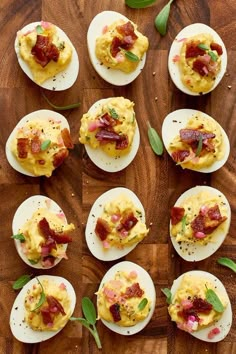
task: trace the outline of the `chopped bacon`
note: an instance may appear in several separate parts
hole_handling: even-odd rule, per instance
[[[215,138],[215,134],[210,132],[202,131],[195,129],[181,129],[180,132],[180,140],[183,142],[188,144],[192,146],[194,144],[195,147],[198,143],[200,139],[200,135],[202,138],[204,144],[205,139],[207,141],[209,140],[207,139],[211,139]]]
[[[220,45],[216,43],[211,43],[210,47],[212,51],[213,50],[216,50],[218,55],[222,55],[223,53],[223,51],[221,45]]]
[[[95,230],[96,235],[103,241],[107,238],[108,234],[111,232],[110,227],[107,221],[101,218],[98,218],[97,221],[96,225]]]
[[[55,257],[51,256],[53,255],[49,255],[45,257],[43,257],[43,258],[41,262],[42,262],[42,266],[46,268],[52,267],[54,265],[55,261]]]
[[[105,127],[112,127],[116,125],[119,121],[119,120],[113,118],[107,113],[103,114],[99,119],[100,123]]]
[[[187,322],[190,316],[195,318],[195,321],[199,322],[200,320],[199,316],[197,315],[200,313],[209,314],[213,307],[212,305],[205,300],[200,298],[195,297],[192,302],[192,307],[183,308],[182,310],[178,312],[178,315],[182,317],[183,317]]]
[[[120,140],[116,142],[116,149],[118,150],[122,150],[127,148],[129,144],[128,137],[127,135],[120,135]]]
[[[186,158],[187,157],[190,155],[190,151],[186,150],[179,150],[172,152],[171,156],[173,160],[177,163],[179,162],[183,162]]]
[[[115,142],[120,140],[121,138],[121,136],[117,133],[113,131],[109,131],[104,129],[102,129],[98,132],[97,132],[95,136],[97,140],[103,142],[105,141],[110,142]]]
[[[221,220],[222,218],[219,207],[216,203],[216,205],[210,208],[209,208],[207,213],[208,217],[212,220]]]
[[[121,320],[120,311],[120,305],[118,303],[114,303],[116,304],[111,305],[109,309],[112,315],[114,322],[117,322]]]
[[[61,135],[65,146],[69,149],[73,149],[74,145],[72,141],[70,133],[68,129],[69,128],[65,128],[61,131]]]
[[[35,137],[31,140],[31,150],[32,154],[35,154],[40,152],[41,150],[41,142],[40,140],[37,136]]]
[[[142,296],[144,293],[144,291],[140,288],[139,283],[135,283],[133,284],[129,287],[127,287],[125,293],[121,295],[123,296],[127,299],[135,297],[142,297]]]
[[[122,35],[122,38],[117,37],[117,36],[113,38],[110,49],[111,55],[115,58],[120,51],[120,48],[127,50],[131,49],[133,46],[136,39],[138,38],[134,31],[134,27],[130,21],[120,26],[115,27],[117,28],[118,33]]]
[[[47,296],[46,298],[49,306],[50,312],[57,313],[61,313],[62,315],[66,315],[66,314],[63,307],[58,300],[54,297],[50,295],[51,296]]]
[[[18,138],[17,141],[17,147],[18,157],[21,158],[27,158],[28,153],[29,149],[29,139],[27,138]]]
[[[196,59],[193,63],[192,67],[194,71],[198,72],[201,76],[204,76],[208,74],[208,70],[206,65],[202,60],[198,59]]]
[[[211,234],[220,224],[224,222],[227,218],[226,216],[221,216],[220,210],[217,204],[213,207],[208,209],[207,213],[203,215],[202,214],[200,209],[199,215],[191,222],[191,227],[193,231],[193,233],[194,237],[196,234],[197,238],[202,238],[204,237],[199,237],[201,233],[205,234],[206,235]]]
[[[54,323],[53,322],[52,313],[51,315],[50,311],[48,307],[42,307],[40,311],[43,319],[43,323],[47,325],[50,324]]]
[[[191,42],[186,44],[186,50],[185,57],[188,58],[192,58],[200,56],[205,54],[205,50],[198,47],[199,43],[193,42],[193,41]]]
[[[57,47],[53,44],[49,36],[37,35],[37,38],[36,43],[33,48],[32,47],[31,53],[34,57],[36,62],[40,64],[43,68],[44,67],[52,60],[56,62],[58,61],[59,55],[59,51]]]
[[[136,224],[138,221],[138,219],[134,216],[133,212],[130,212],[130,213],[122,217],[121,221],[120,222],[122,226],[122,228],[123,228],[127,231],[131,230]]]
[[[215,336],[216,335],[220,333],[222,331],[217,327],[213,328],[208,334],[208,339],[213,339]]]
[[[56,243],[54,239],[50,236],[48,236],[48,238],[45,243],[44,242],[41,246],[41,255],[45,257],[46,256],[47,256],[51,253],[53,249],[56,249]]]
[[[53,166],[56,168],[62,164],[65,159],[69,154],[68,150],[67,149],[63,149],[57,152],[57,153],[53,155]]]
[[[48,240],[50,236],[56,243],[61,244],[65,244],[71,242],[72,242],[72,238],[68,235],[63,233],[58,233],[51,229],[49,224],[45,217],[39,221],[38,226],[39,229],[42,234],[45,238],[47,240]]]
[[[116,37],[114,37],[111,43],[110,51],[112,56],[112,57],[116,57],[116,55],[120,52],[120,48],[122,44],[122,40],[120,38]]]
[[[131,36],[134,40],[138,38],[139,37],[135,34],[134,29],[134,27],[132,23],[129,20],[128,22],[122,25],[116,27],[116,29],[119,33],[125,37],[127,36]]]
[[[172,207],[171,210],[171,221],[172,225],[175,225],[181,221],[184,216],[185,210],[183,207]]]

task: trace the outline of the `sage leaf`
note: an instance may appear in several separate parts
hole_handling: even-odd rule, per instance
[[[36,28],[37,35],[38,34],[43,34],[44,31],[41,25],[37,25]]]
[[[125,4],[131,8],[144,8],[154,3],[157,0],[125,0]]]
[[[30,311],[33,312],[42,306],[46,299],[46,297],[43,286],[42,285],[38,278],[36,278],[41,288],[41,291],[40,298],[37,304],[36,303],[36,307],[32,310]]]
[[[199,156],[202,150],[203,145],[203,141],[202,136],[200,133],[197,149],[195,155],[198,156]]]
[[[139,61],[139,57],[130,51],[126,51],[126,49],[124,52],[126,57],[129,61],[136,62],[138,62]]]
[[[208,302],[213,306],[214,310],[220,313],[224,311],[224,307],[219,298],[217,294],[211,289],[209,289],[207,288],[206,294],[206,298],[207,302]]]
[[[236,272],[236,263],[232,260],[230,258],[224,257],[222,257],[218,259],[217,262],[222,265],[229,268],[233,271]]]
[[[89,324],[94,325],[96,322],[96,311],[93,303],[88,297],[84,297],[82,300],[82,307],[83,313],[85,317]]]
[[[29,262],[33,265],[37,264],[39,260],[34,260],[28,259]]]
[[[148,134],[149,142],[151,146],[153,151],[158,155],[162,155],[163,153],[163,144],[161,139],[155,129],[151,127],[150,123],[148,121]]]
[[[145,308],[148,302],[147,298],[143,298],[139,304],[138,305],[138,310],[141,311]]]
[[[166,297],[166,302],[169,304],[171,304],[172,298],[172,294],[170,289],[168,288],[162,288],[161,290]]]
[[[118,119],[119,117],[119,116],[115,110],[114,108],[110,108],[109,111],[110,114],[113,119]]]
[[[175,0],[170,0],[163,8],[156,17],[155,20],[155,26],[159,33],[163,36],[166,34],[168,18],[169,18],[170,9],[171,3]]]
[[[208,53],[210,56],[212,60],[212,61],[216,62],[218,58],[218,56],[212,51],[208,51]]]
[[[76,108],[80,106],[81,104],[80,102],[64,106],[58,106],[53,104],[46,96],[43,92],[42,90],[42,95],[46,101],[50,106],[56,110],[60,111],[61,110],[67,110]]]
[[[25,238],[23,234],[21,232],[20,234],[16,234],[11,236],[11,238],[18,240],[22,243],[25,242]]]
[[[199,45],[198,43],[198,48],[199,48],[203,50],[209,50],[209,48],[206,44],[202,43],[200,43]]]
[[[89,330],[90,326],[86,319],[82,318],[71,317],[70,320],[73,321],[78,321],[79,322],[87,328],[88,328]]]
[[[46,140],[42,142],[41,147],[41,151],[45,151],[50,145],[51,144],[51,140]]]
[[[186,225],[187,214],[185,214],[181,220],[182,228],[182,232],[185,233]]]
[[[31,280],[32,274],[30,275],[23,275],[19,278],[13,283],[13,289],[16,290],[20,289]]]

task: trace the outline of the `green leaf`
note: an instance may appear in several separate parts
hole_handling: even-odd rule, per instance
[[[219,298],[217,294],[211,289],[209,289],[206,287],[207,289],[206,294],[206,298],[207,302],[208,302],[213,306],[214,310],[220,313],[224,311],[224,307]]]
[[[79,322],[87,328],[90,328],[90,325],[86,319],[82,318],[71,317],[70,320],[73,321],[78,321]]]
[[[170,289],[168,288],[162,288],[161,290],[166,297],[166,302],[169,304],[171,304],[172,298],[172,294]]]
[[[42,306],[46,299],[46,297],[43,286],[42,285],[38,278],[36,278],[41,288],[41,291],[40,298],[37,304],[36,303],[36,307],[32,310],[30,311],[33,312]]]
[[[233,271],[236,272],[236,263],[232,260],[230,258],[224,257],[222,257],[218,259],[217,262],[222,265],[229,268]]]
[[[218,56],[212,51],[208,51],[208,53],[210,56],[212,60],[212,61],[216,62],[218,58]]]
[[[195,155],[198,156],[199,156],[202,150],[203,143],[202,134],[200,134],[199,138],[198,145]]]
[[[145,308],[148,302],[147,298],[143,298],[139,304],[138,305],[138,310],[141,311]]]
[[[29,259],[27,260],[33,265],[37,264],[39,260],[35,260]]]
[[[25,238],[23,234],[24,233],[19,233],[21,234],[16,234],[11,236],[11,238],[19,240],[21,243],[25,242]]]
[[[41,147],[41,151],[46,151],[44,150],[48,149],[49,145],[50,147],[51,141],[52,140],[44,140],[46,141],[42,142]]]
[[[115,110],[114,108],[110,108],[109,111],[110,114],[113,119],[118,119],[119,117],[119,116]]]
[[[37,25],[36,28],[37,35],[38,34],[43,34],[44,32],[44,31],[41,25]]]
[[[80,106],[81,104],[80,102],[64,106],[59,106],[55,105],[51,102],[50,101],[43,92],[42,90],[42,95],[48,104],[56,110],[60,111],[61,110],[67,110],[76,108]]]
[[[163,153],[163,144],[161,139],[155,129],[151,127],[150,123],[148,121],[148,134],[149,142],[151,146],[153,151],[158,155],[162,155]]]
[[[187,214],[185,214],[181,220],[182,228],[182,232],[185,233],[186,225]]]
[[[130,7],[133,8],[144,8],[154,3],[157,0],[125,0],[125,4]]]
[[[130,51],[122,50],[125,54],[126,58],[130,61],[134,62],[138,62],[140,60],[139,57]]]
[[[16,290],[20,289],[31,280],[32,274],[30,275],[23,275],[19,278],[13,283],[13,289]]]
[[[83,313],[85,317],[89,324],[94,325],[96,322],[96,311],[93,303],[88,297],[84,297],[82,300],[82,307]]]
[[[166,34],[168,18],[169,18],[170,9],[171,3],[175,0],[170,0],[159,13],[156,17],[155,20],[155,26],[159,33],[163,36]]]
[[[203,50],[209,50],[209,48],[206,44],[202,43],[200,43],[199,45],[198,43],[198,48],[199,48]]]

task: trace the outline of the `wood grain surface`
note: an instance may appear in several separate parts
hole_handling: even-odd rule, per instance
[[[40,354],[56,353],[61,354],[95,354],[101,352],[105,354],[163,354],[170,353],[177,354],[236,353],[236,276],[232,271],[217,264],[216,260],[223,255],[236,260],[236,243],[235,239],[236,221],[236,82],[235,74],[236,60],[236,0],[176,0],[172,4],[167,35],[161,38],[154,26],[155,17],[167,0],[157,0],[155,4],[145,9],[136,10],[126,7],[123,0],[0,0],[0,30],[1,36],[0,65],[0,194],[1,198],[0,297],[0,354],[11,354],[35,353]],[[146,213],[147,224],[151,225],[148,237],[123,259],[135,262],[148,271],[154,282],[157,294],[155,311],[151,321],[140,333],[132,336],[121,336],[112,332],[99,321],[98,328],[103,348],[99,351],[90,333],[78,323],[69,322],[59,334],[48,341],[37,344],[22,344],[12,336],[9,324],[10,311],[17,294],[12,288],[13,282],[23,274],[50,274],[63,276],[72,283],[78,296],[74,316],[81,316],[81,297],[88,296],[96,303],[95,293],[104,274],[116,262],[102,262],[93,257],[85,242],[85,227],[89,211],[96,198],[104,192],[116,186],[124,186],[133,190],[143,203]],[[70,38],[78,52],[80,63],[79,77],[70,89],[60,92],[45,91],[50,99],[58,106],[80,101],[80,108],[63,112],[69,122],[75,147],[64,164],[55,171],[52,177],[32,178],[16,172],[7,162],[5,154],[5,143],[11,131],[23,116],[38,109],[51,109],[42,96],[41,89],[28,78],[19,67],[14,50],[14,42],[17,31],[27,24],[41,19],[52,22],[64,30]],[[160,134],[163,120],[168,113],[179,108],[189,108],[198,109],[216,118],[228,135],[232,149],[227,163],[217,172],[206,174],[184,170],[174,164],[166,152],[160,157],[155,156],[149,144],[147,134],[147,119]],[[202,342],[175,327],[168,316],[166,300],[160,289],[164,287],[170,287],[174,279],[186,271],[195,269],[206,270],[217,276],[224,284],[231,300],[234,316],[231,331],[223,341],[217,344]],[[175,252],[170,241],[168,228],[170,208],[181,193],[196,185],[208,185],[219,189],[228,197],[232,211],[232,220],[228,236],[218,251],[206,260],[194,263],[184,261]],[[78,133],[82,116],[94,102],[102,98],[121,95],[134,101],[136,114],[141,134],[141,143],[136,158],[125,170],[115,173],[107,173],[96,167],[89,159],[84,148],[78,141]],[[63,209],[69,221],[77,225],[73,242],[68,249],[68,260],[47,271],[30,269],[17,255],[11,235],[12,218],[18,206],[27,198],[36,194],[45,195],[56,201]],[[89,60],[86,39],[88,26],[95,15],[103,10],[114,10],[130,18],[149,39],[150,43],[146,64],[140,76],[132,83],[123,87],[116,87],[106,82],[98,76]],[[183,94],[173,85],[167,70],[168,51],[175,36],[185,26],[197,22],[201,22],[211,26],[222,38],[228,51],[228,65],[227,72],[220,84],[212,93],[199,97],[194,97]]]

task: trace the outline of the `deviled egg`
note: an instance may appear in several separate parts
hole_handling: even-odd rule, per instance
[[[107,172],[116,172],[121,170],[128,166],[134,158],[139,147],[140,139],[139,130],[133,107],[134,103],[123,97],[114,97],[112,98],[102,99],[93,104],[90,108],[88,112],[84,114],[81,120],[81,125],[79,133],[79,141],[85,145],[86,152],[95,165]]]
[[[87,38],[88,49],[91,62],[98,74],[106,81],[115,85],[120,86],[128,84],[135,80],[142,70],[145,64],[146,57],[146,53],[149,44],[148,39],[137,30],[137,25],[130,21],[128,18],[121,14],[114,11],[103,11],[94,17],[88,29]]]
[[[225,46],[219,35],[210,27],[201,23],[196,23],[188,26],[181,30],[173,42],[169,52],[168,65],[170,75],[175,85],[183,92],[190,95],[194,95],[205,94],[213,90],[220,82],[226,72],[227,64],[227,54]]]
[[[19,64],[27,76],[38,85],[46,89],[59,91],[67,89],[72,86],[77,78],[79,70],[79,61],[77,53],[73,45],[67,35],[58,27],[48,22],[41,21],[28,24],[19,31],[17,33],[15,44],[15,52],[16,52]]]
[[[18,208],[14,216],[12,224],[13,236],[16,248],[19,255],[26,264],[34,268],[43,269],[51,268],[58,264],[63,258],[67,259],[66,251],[68,243],[72,242],[71,232],[75,229],[74,225],[72,223],[68,224],[64,213],[57,203],[47,197],[39,195],[35,195],[25,200]]]
[[[171,302],[168,308],[169,313],[172,321],[176,322],[178,328],[187,332],[199,339],[208,342],[217,342],[223,340],[227,335],[230,330],[232,323],[232,310],[230,300],[223,284],[217,277],[205,271],[195,270],[183,274],[173,282],[171,289]]]
[[[229,230],[231,218],[231,211],[230,206],[225,196],[217,189],[207,186],[197,186],[188,190],[181,195],[171,209],[171,213],[170,230],[171,240],[175,249],[180,256],[187,261],[200,261],[212,255],[222,244]]]
[[[129,189],[121,187],[117,187],[110,190],[101,195],[95,202],[92,207],[89,214],[85,232],[87,245],[92,254],[97,258],[104,261],[109,261],[118,259],[126,255],[134,249],[140,241],[142,241],[147,235],[149,230],[147,228],[145,224],[145,212],[141,202],[135,194]]]
[[[68,149],[73,149],[73,143],[71,139],[69,125],[65,117],[56,112],[48,110],[39,110],[28,114],[20,120],[10,135],[6,143],[6,154],[8,161],[13,168],[17,171],[28,176],[36,177],[37,176],[45,176],[50,177],[53,171],[62,164],[65,159],[69,154]]]
[[[10,318],[10,328],[15,338],[20,341],[26,343],[36,343],[44,341],[53,337],[66,325],[74,310],[76,301],[76,297],[75,292],[71,284],[64,278],[56,276],[40,275],[27,283],[19,293],[12,307]],[[43,303],[40,299],[44,298]]]
[[[140,266],[131,262],[125,261],[117,264],[110,268],[102,280],[97,293],[97,302],[98,318],[100,318],[104,325],[115,332],[124,335],[132,335],[142,330],[150,321],[154,311],[156,298],[155,288],[152,280],[149,274]]]
[[[186,109],[181,109],[172,112],[165,117],[162,127],[162,136],[165,147],[170,155],[177,165],[180,165],[181,167],[200,172],[208,173],[216,171],[224,165],[228,158],[230,150],[229,140],[225,132],[218,122],[205,113],[196,110]]]

